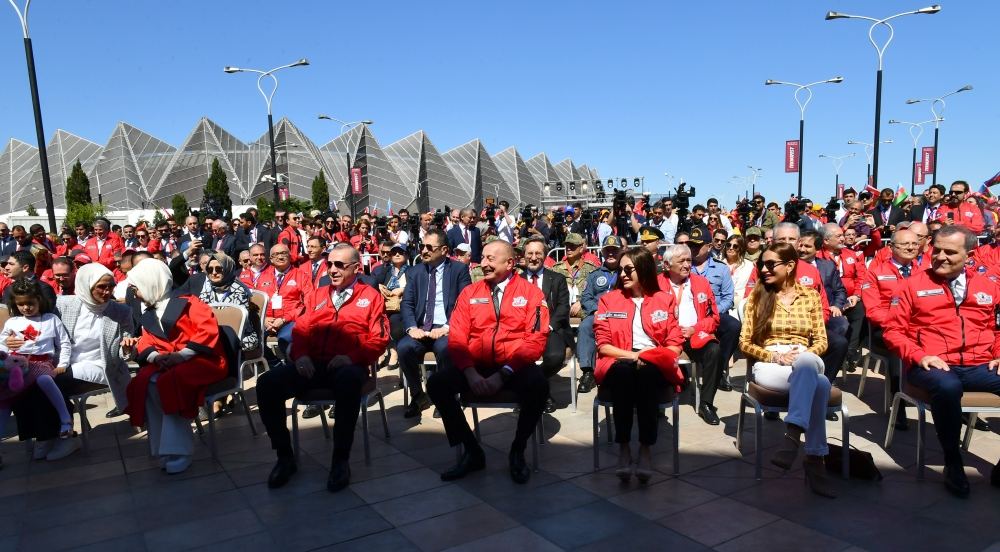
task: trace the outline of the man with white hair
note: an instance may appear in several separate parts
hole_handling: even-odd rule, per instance
[[[223,252],[228,256],[232,258],[236,257],[236,238],[230,231],[229,224],[220,218],[212,222],[212,229],[211,248],[217,251]]]

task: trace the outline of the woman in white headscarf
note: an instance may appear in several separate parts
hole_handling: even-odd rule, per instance
[[[57,301],[57,310],[73,341],[70,375],[76,380],[110,387],[116,406],[107,416],[113,417],[122,415],[128,402],[126,389],[131,378],[126,361],[128,355],[122,351],[130,351],[136,342],[131,309],[112,300],[112,295],[116,284],[112,272],[101,264],[91,263],[80,267],[75,278],[75,295],[58,296]]]
[[[205,390],[211,385],[225,378],[227,374],[227,363],[216,320],[211,308],[196,297],[188,295],[171,296],[172,279],[167,265],[155,259],[143,259],[131,269],[127,279],[143,309],[140,322],[143,332],[137,346],[137,360],[141,368],[128,387],[128,412],[133,426],[141,427],[146,424],[152,455],[160,457],[162,467],[170,474],[181,473],[191,465],[193,450],[193,437],[190,425],[204,401]]]

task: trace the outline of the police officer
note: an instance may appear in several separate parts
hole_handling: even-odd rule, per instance
[[[581,317],[580,297],[585,288],[587,277],[598,268],[597,264],[585,258],[585,254],[587,251],[585,239],[580,234],[568,233],[563,242],[566,254],[563,260],[551,267],[553,271],[563,275],[566,279],[570,295],[570,317]]]
[[[615,286],[617,279],[619,258],[623,248],[622,239],[615,235],[610,235],[605,238],[602,244],[603,265],[588,276],[584,291],[581,296],[581,308],[583,317],[578,328],[577,343],[577,355],[580,364],[581,374],[577,389],[578,393],[589,393],[596,385],[594,374],[594,366],[596,351],[596,345],[593,327],[594,317],[600,297]]]

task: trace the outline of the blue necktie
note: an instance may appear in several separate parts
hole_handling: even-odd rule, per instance
[[[434,268],[428,267],[428,295],[425,304],[425,317],[423,323],[423,331],[429,331],[432,329],[434,321],[434,314],[436,303],[436,269]]]

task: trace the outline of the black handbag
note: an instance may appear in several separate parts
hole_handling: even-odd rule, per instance
[[[880,481],[884,478],[875,464],[872,454],[852,447],[849,451],[849,475],[851,479],[856,479],[872,481]],[[838,475],[842,473],[842,455],[843,449],[841,445],[832,444],[828,444],[829,452],[825,459],[825,465],[827,470]]]

